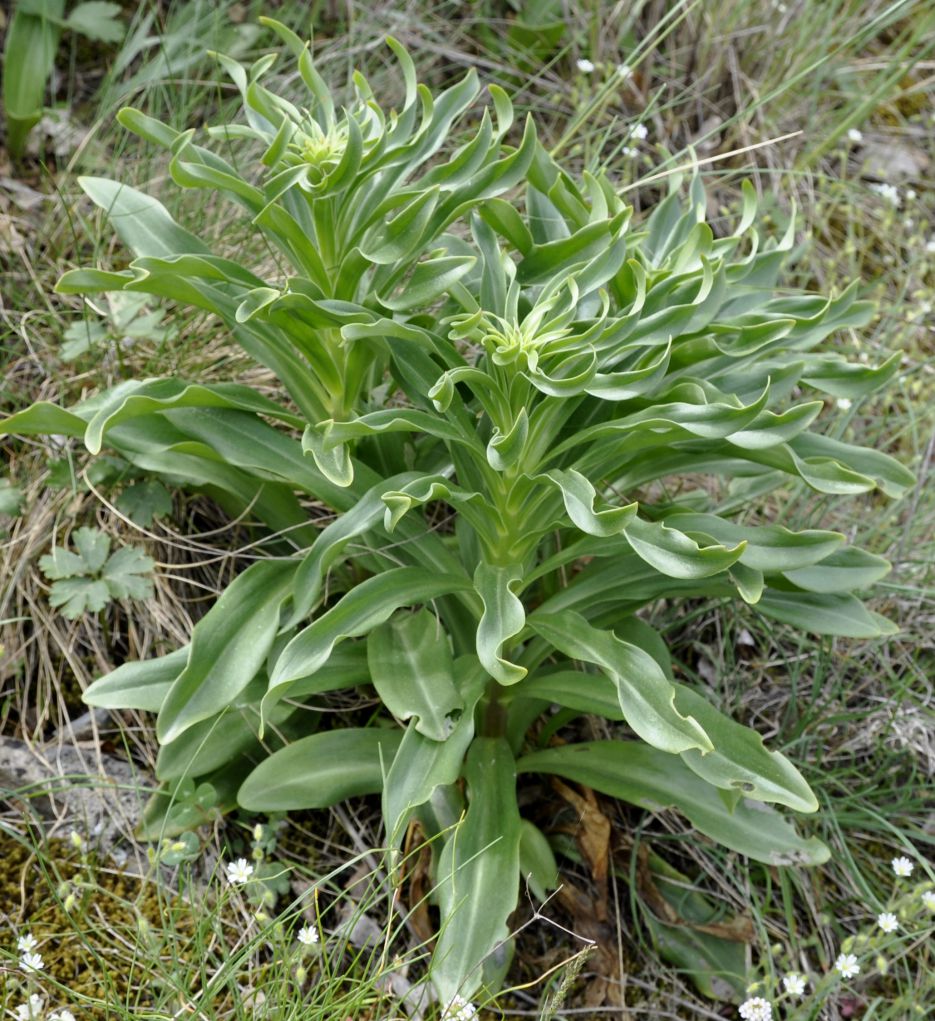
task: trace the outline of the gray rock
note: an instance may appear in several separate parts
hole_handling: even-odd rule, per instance
[[[40,814],[47,822],[47,831],[50,836],[67,836],[73,829],[107,852],[131,836],[140,820],[145,802],[154,786],[154,781],[131,763],[78,745],[31,746],[19,740],[0,736],[0,800],[25,814]]]

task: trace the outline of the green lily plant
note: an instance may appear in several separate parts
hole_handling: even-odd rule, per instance
[[[574,181],[539,147],[531,127],[512,145],[510,102],[493,87],[496,128],[484,112],[468,141],[442,159],[446,138],[479,90],[473,73],[433,100],[395,42],[405,88],[402,112],[381,112],[361,75],[354,76],[356,103],[339,115],[302,42],[269,21],[293,52],[313,105],[306,113],[259,85],[272,60],[245,69],[224,61],[243,95],[247,124],[208,129],[213,136],[261,144],[261,183],[251,183],[210,151],[137,111],[120,112],[123,124],[172,150],[171,175],[180,186],[217,189],[238,201],[291,274],[271,281],[211,252],[151,198],[111,181],[82,181],[135,257],[126,270],[67,272],[60,292],[141,291],[213,311],[247,352],[275,372],[291,401],[282,405],[239,382],[129,381],[68,411],[42,402],[0,423],[2,433],[74,435],[94,454],[106,445],[146,472],[205,491],[271,530],[270,553],[239,574],[194,628],[189,645],[158,659],[124,664],[91,685],[88,704],[153,711],[161,747],[157,770],[167,793],[154,802],[150,824],[171,827],[173,799],[190,790],[199,805],[270,811],[324,807],[356,795],[380,794],[391,863],[414,820],[432,840],[440,925],[430,974],[442,1001],[498,988],[509,962],[509,921],[523,881],[540,896],[557,882],[549,836],[520,814],[517,777],[553,773],[650,810],[674,806],[700,834],[770,865],[821,863],[829,852],[818,839],[800,836],[776,807],[814,813],[819,802],[791,761],[712,706],[701,689],[676,681],[665,642],[640,614],[662,599],[740,599],[772,618],[819,634],[872,638],[894,630],[855,595],[882,577],[889,564],[828,530],[793,531],[761,520],[756,502],[779,486],[799,484],[842,497],[876,489],[896,498],[914,483],[910,472],[882,453],[830,439],[814,428],[826,396],[858,398],[884,385],[898,369],[898,357],[871,368],[820,346],[834,331],[862,326],[872,313],[853,286],[834,298],[775,290],[794,235],[761,240],[750,186],[734,229],[714,236],[700,179],[672,177],[670,194],[640,223],[605,176]],[[384,708],[357,728],[326,728],[316,708],[328,692],[374,688]],[[536,722],[554,706],[562,723],[588,712],[616,723],[615,740],[554,744]],[[325,528],[317,528],[300,502],[312,497],[335,512]]]

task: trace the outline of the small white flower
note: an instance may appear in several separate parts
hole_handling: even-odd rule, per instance
[[[622,150],[622,154],[627,157],[631,158],[635,157],[639,155],[638,149],[631,147],[624,147]]]
[[[898,928],[898,921],[896,915],[890,912],[885,912],[877,915],[877,924],[882,931],[887,934],[895,932]]]
[[[44,962],[41,954],[31,952],[23,955],[20,962],[21,969],[27,973],[42,970],[44,967]]]
[[[847,131],[847,136],[850,141],[854,143],[860,143],[863,139],[863,134],[858,128],[852,128]]]
[[[924,906],[931,911],[935,911],[935,891],[930,890],[924,892],[921,897]]]
[[[899,191],[894,185],[887,183],[876,183],[870,185],[870,190],[874,191],[887,202],[895,208],[899,207],[901,203],[901,197]]]
[[[836,402],[838,408],[845,411],[849,410],[852,406],[852,401],[847,398],[839,398]]]
[[[74,1014],[66,1009],[54,1012],[49,1015],[48,1021],[76,1021]]]
[[[742,1003],[739,1008],[740,1017],[747,1021],[772,1021],[772,1009],[770,1003],[766,1000],[760,997],[755,997],[747,1000]]]
[[[630,136],[633,139],[641,141],[645,140],[648,136],[649,132],[647,126],[641,123],[634,126],[631,131]]]
[[[305,925],[297,933],[297,940],[302,944],[307,946],[316,945],[319,941],[319,935],[316,928],[311,925]]]
[[[834,967],[844,978],[852,978],[860,973],[860,967],[854,954],[848,954],[842,953],[837,957]]]
[[[628,78],[632,75],[632,70],[629,65],[625,63],[622,63],[617,66],[616,71],[617,76],[623,80]]]
[[[463,997],[456,994],[447,1005],[443,1016],[445,1021],[474,1021],[477,1017],[477,1011],[475,1006]]]
[[[925,248],[927,253],[931,254],[935,254],[935,236],[926,242]]]
[[[42,998],[36,994],[31,994],[28,999],[27,1003],[19,1005],[16,1010],[17,1021],[33,1021],[40,1018],[42,1014],[44,1005]]]
[[[591,74],[595,69],[595,65],[591,60],[583,58],[577,60],[576,63],[578,70],[585,74]]]
[[[904,878],[910,877],[914,869],[914,864],[911,860],[904,856],[900,856],[891,860],[891,866],[894,873],[897,877]]]
[[[792,996],[802,996],[806,988],[806,981],[804,977],[796,973],[792,973],[783,977],[782,981],[786,993]]]
[[[917,197],[917,192],[911,188],[906,191],[905,196],[908,201],[914,201]]]
[[[234,862],[228,863],[226,867],[227,880],[233,884],[243,884],[247,882],[254,871],[254,867],[250,864],[243,857]]]
[[[22,954],[30,953],[32,951],[38,946],[38,942],[32,934],[28,933],[18,938],[17,943],[17,949]]]

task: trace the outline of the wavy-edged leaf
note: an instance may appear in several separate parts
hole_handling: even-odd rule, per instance
[[[714,514],[679,511],[666,516],[665,521],[683,532],[700,532],[709,535],[724,545],[746,543],[738,561],[751,568],[769,573],[805,568],[824,560],[841,547],[845,540],[844,534],[832,531],[812,529],[794,532],[778,525],[748,526],[738,524]]]
[[[287,704],[277,705],[272,724],[276,728],[271,748],[269,741],[265,747],[259,740],[259,714],[255,706],[247,703],[223,711],[216,716],[197,723],[171,742],[160,747],[156,763],[156,776],[161,781],[201,776],[223,768],[229,768],[265,757],[279,744],[283,734],[283,723],[299,711],[295,706]],[[315,714],[305,711],[302,730],[306,733],[314,728]]]
[[[802,382],[820,391],[838,398],[859,399],[883,387],[900,371],[902,353],[897,351],[877,367],[856,363],[850,363],[834,355],[816,356],[810,359],[802,376]]]
[[[87,426],[86,419],[73,412],[59,407],[51,402],[40,401],[21,411],[0,420],[0,435],[58,435],[76,437],[82,436]]]
[[[296,427],[303,423],[300,417],[286,411],[280,405],[242,384],[224,383],[204,385],[172,378],[143,380],[128,386],[122,385],[110,392],[88,424],[85,434],[85,444],[91,453],[99,453],[107,430],[129,419],[179,408],[200,407],[226,408],[252,412],[277,419]]]
[[[362,582],[349,591],[332,607],[295,636],[278,657],[271,674],[268,692],[264,699],[264,706],[279,699],[294,681],[312,674],[327,662],[335,645],[346,638],[363,635],[384,622],[399,608],[409,605],[418,605],[443,595],[469,588],[471,583],[462,576],[438,574],[412,566],[392,569]]]
[[[295,578],[293,607],[286,627],[292,627],[306,617],[318,600],[326,574],[338,560],[349,542],[379,525],[385,513],[385,505],[382,497],[387,487],[400,486],[419,478],[416,473],[403,473],[379,482],[370,488],[353,506],[337,517],[321,531],[299,565]]]
[[[817,838],[802,838],[782,815],[764,803],[743,798],[731,811],[717,789],[696,774],[679,758],[638,742],[596,741],[533,752],[517,761],[519,773],[538,772],[560,775],[600,792],[655,812],[668,807],[676,808],[701,832],[739,853],[773,865],[803,864],[816,865],[828,860],[831,851]]]
[[[437,741],[444,741],[450,736],[464,707],[464,702],[455,685],[453,657],[448,637],[439,620],[424,608],[414,612],[397,614],[371,631],[368,638],[368,659],[372,681],[385,707],[401,721],[413,720],[415,728],[424,737]]]
[[[442,256],[419,263],[395,295],[384,294],[379,297],[379,301],[387,308],[396,312],[404,312],[427,304],[446,291],[470,271],[476,262],[476,258],[472,256]]]
[[[636,516],[638,505],[634,503],[618,508],[596,509],[597,493],[590,481],[575,469],[554,469],[540,476],[536,480],[547,480],[560,491],[566,511],[573,524],[582,531],[593,536],[606,537],[621,534]]]
[[[789,445],[798,456],[809,461],[816,459],[829,458],[864,476],[869,476],[888,497],[898,499],[916,484],[916,477],[898,461],[883,452],[843,442],[820,434],[808,433],[796,437]]]
[[[580,670],[558,670],[547,672],[538,672],[527,677],[511,690],[512,698],[527,698],[549,702],[581,712],[598,715],[610,720],[621,721],[625,718],[614,681],[604,673],[586,673]]]
[[[643,740],[656,747],[672,753],[679,753],[694,748],[707,752],[714,746],[703,728],[692,716],[682,716],[675,704],[675,690],[656,660],[642,648],[619,638],[611,632],[595,628],[579,614],[567,610],[556,614],[534,613],[528,620],[529,626],[559,651],[570,658],[596,665],[609,676],[617,688],[619,703],[628,724]]]
[[[661,573],[673,578],[688,579],[706,578],[724,571],[742,557],[746,544],[743,539],[731,548],[721,545],[701,546],[687,534],[662,522],[649,522],[635,517],[624,528],[626,538],[637,555]]]
[[[819,806],[814,794],[795,766],[781,753],[769,751],[758,733],[721,713],[696,691],[684,685],[676,684],[676,703],[682,711],[697,719],[712,740],[715,748],[704,755],[692,749],[682,753],[682,758],[693,771],[716,787],[738,791],[759,801],[778,803],[799,812],[816,812]]]
[[[491,565],[482,561],[477,566],[474,576],[474,587],[483,602],[484,610],[477,629],[476,644],[478,658],[489,674],[501,684],[508,685],[518,683],[527,674],[526,669],[511,662],[501,655],[504,645],[508,640],[522,631],[525,623],[525,613],[522,602],[512,591],[512,587],[521,580],[522,574],[518,567]]]

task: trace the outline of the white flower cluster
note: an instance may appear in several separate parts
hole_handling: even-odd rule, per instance
[[[474,1021],[477,1017],[477,1010],[475,1006],[462,996],[456,994],[448,1004],[443,1015],[444,1021]]]
[[[753,997],[743,1002],[739,1008],[739,1016],[746,1021],[772,1021],[772,1008],[770,1003],[762,997]]]
[[[875,183],[870,185],[870,189],[876,193],[888,203],[895,208],[899,207],[901,203],[901,197],[898,189],[893,185],[889,183]]]
[[[17,948],[20,954],[20,968],[28,973],[41,971],[44,967],[42,955],[36,952],[37,940],[30,934],[25,934],[17,939]]]
[[[46,1015],[43,997],[36,993],[31,993],[25,1003],[16,1006],[12,1012],[17,1021],[39,1021],[43,1018],[47,1021],[76,1021],[74,1014],[66,1009],[57,1010]],[[24,945],[28,947],[27,953],[31,955],[36,942],[30,934],[17,940],[18,946],[21,951]]]

